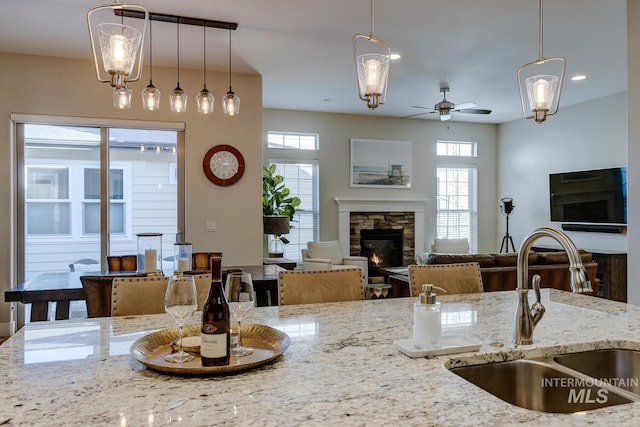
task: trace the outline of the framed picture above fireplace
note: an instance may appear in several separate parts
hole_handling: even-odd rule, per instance
[[[407,189],[411,187],[412,166],[412,141],[406,141],[362,139],[350,138],[350,183],[351,187],[403,188]]]

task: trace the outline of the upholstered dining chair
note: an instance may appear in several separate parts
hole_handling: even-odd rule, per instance
[[[361,278],[361,269],[356,267],[336,270],[286,270],[278,272],[278,282],[279,304],[284,305],[347,301],[363,300],[364,296]]]
[[[211,273],[199,273],[197,274],[192,274],[196,285],[198,305],[198,309],[201,310],[204,303],[208,295],[209,290],[211,285]]]
[[[483,286],[479,263],[475,262],[468,263],[437,264],[421,265],[410,265],[408,268],[411,293],[412,296],[417,296],[421,291],[423,284],[432,284],[446,290],[446,295],[451,294],[474,293],[483,292]],[[434,288],[434,293],[441,293],[441,292]]]
[[[335,240],[334,241],[312,242],[307,242],[307,248],[301,249],[303,264],[303,270],[333,270],[346,269],[356,267],[360,267],[362,272],[362,286],[368,285],[368,259],[363,256],[344,256],[341,249],[339,241]]]
[[[165,313],[164,300],[169,277],[117,277],[113,279],[111,290],[111,316],[117,316],[143,314],[150,314]],[[206,299],[210,287],[211,279],[210,273],[192,275],[196,285],[198,305],[198,309],[200,310]]]
[[[164,299],[169,277],[153,277],[126,277],[128,278],[117,277],[113,278],[111,296],[111,316],[118,316],[164,313]]]

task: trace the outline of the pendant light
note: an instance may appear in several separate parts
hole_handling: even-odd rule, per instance
[[[203,42],[203,78],[204,86],[197,96],[196,102],[197,104],[198,113],[205,114],[213,113],[215,97],[207,90],[206,85],[206,23],[203,23],[203,35],[204,33]]]
[[[153,56],[152,33],[152,21],[150,21],[149,26],[149,67],[150,79],[149,84],[142,91],[142,97],[143,109],[148,110],[159,110],[160,106],[160,98],[161,94],[159,90],[153,85],[152,78],[152,68],[153,70],[152,61]]]
[[[125,86],[120,88],[116,87],[113,88],[113,94],[112,92],[113,100],[113,106],[118,109],[131,109],[132,90]]]
[[[389,71],[389,64],[391,52],[390,47],[383,41],[374,36],[375,9],[374,0],[371,0],[371,35],[355,34],[352,40],[358,84],[358,91],[360,99],[367,102],[367,106],[371,109],[374,109],[386,102]]]
[[[149,21],[149,13],[147,9],[141,6],[135,5],[122,4],[120,0],[116,0],[112,3],[97,7],[90,10],[87,15],[87,21],[97,81],[108,83],[115,88],[126,89],[127,83],[139,80],[142,72],[143,54],[142,41],[145,37],[147,25]],[[144,17],[143,23],[136,27],[124,25],[124,17],[127,12],[135,12]],[[114,15],[120,16],[120,23],[105,22],[97,23],[100,18],[109,19]],[[123,91],[114,91],[114,98],[121,95]],[[134,76],[132,75],[134,68],[138,68]],[[98,59],[99,51],[102,62]]]
[[[229,29],[229,90],[223,99],[222,103],[223,109],[224,114],[232,116],[239,114],[240,98],[232,91],[231,78],[231,29]]]
[[[534,118],[537,123],[542,123],[549,116],[556,114],[558,110],[566,66],[566,58],[558,57],[544,58],[543,53],[543,0],[539,0],[539,54],[538,59],[522,66],[518,70],[518,81],[523,118],[528,119]],[[529,103],[525,103],[525,90]]]
[[[187,96],[185,92],[181,89],[180,84],[180,49],[179,26],[180,24],[178,20],[177,25],[177,85],[170,96],[170,110],[173,112],[185,112],[187,107]]]

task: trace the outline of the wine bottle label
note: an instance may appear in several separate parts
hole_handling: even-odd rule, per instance
[[[222,333],[220,334],[201,334],[201,345],[200,352],[202,357],[209,358],[216,358],[225,357],[227,354],[227,333]]]

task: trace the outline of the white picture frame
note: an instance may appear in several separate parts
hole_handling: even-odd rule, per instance
[[[350,187],[399,188],[407,189],[411,188],[412,166],[412,141],[383,140],[350,138]]]

